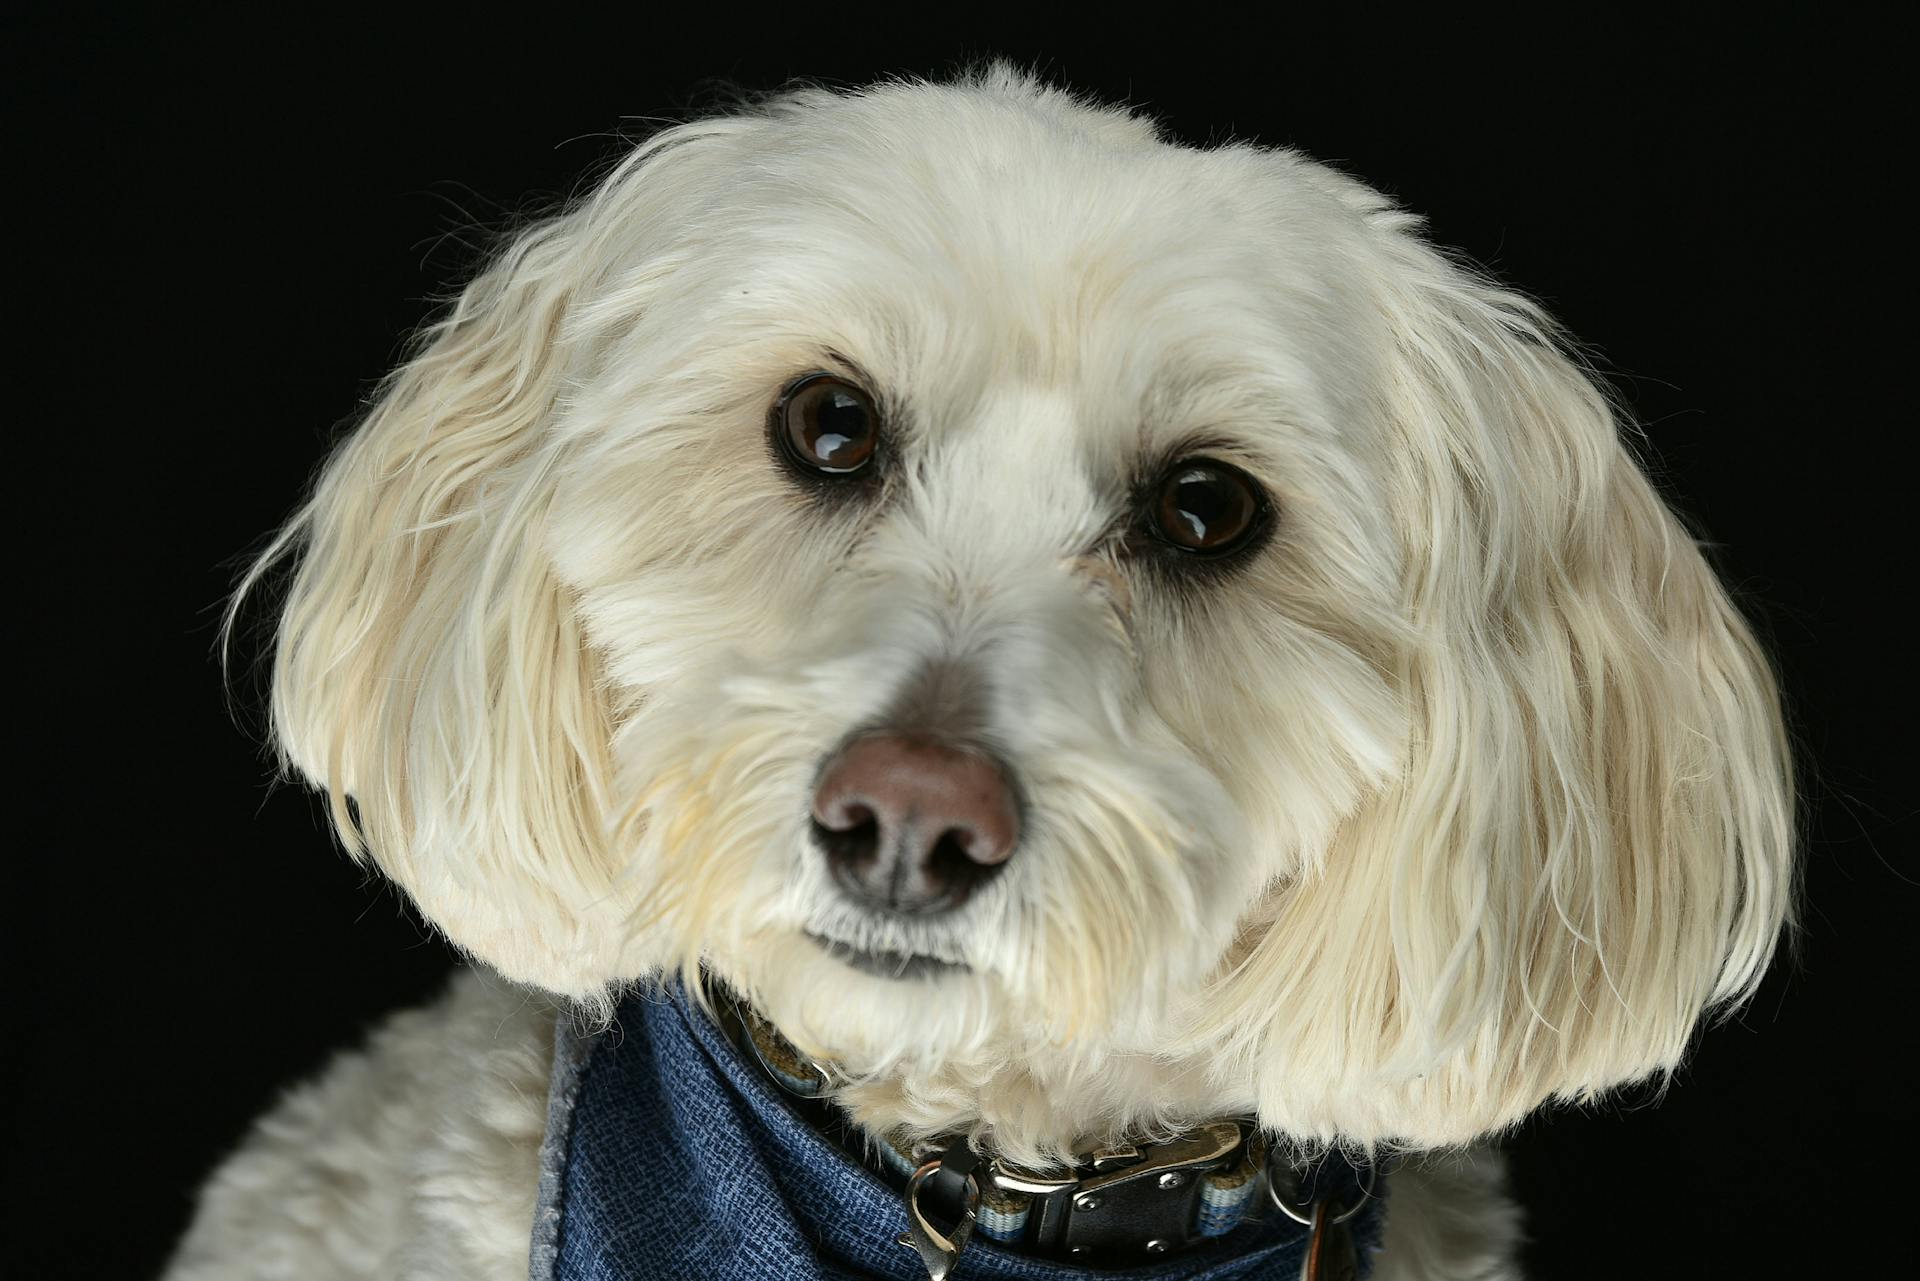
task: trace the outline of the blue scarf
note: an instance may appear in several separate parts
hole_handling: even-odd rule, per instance
[[[805,1281],[927,1281],[915,1252],[896,1241],[907,1222],[900,1193],[819,1133],[678,987],[625,999],[609,1032],[583,1037],[560,1017],[531,1258],[531,1281],[652,1281],[656,1278]],[[955,1269],[955,1281],[1092,1281],[1099,1277],[1144,1281],[1241,1281],[1299,1276],[1306,1232],[1276,1212],[1159,1264],[1127,1270],[1093,1269],[1024,1256],[976,1234]],[[1364,1271],[1380,1234],[1377,1200],[1353,1224]]]

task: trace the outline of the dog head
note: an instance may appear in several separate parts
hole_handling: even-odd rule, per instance
[[[1762,655],[1697,550],[1622,447],[1610,407],[1538,310],[1429,248],[1412,218],[1354,180],[1285,150],[1172,146],[1149,123],[996,70],[952,84],[894,83],[851,95],[812,91],[656,135],[568,210],[521,232],[420,339],[262,565],[299,548],[275,661],[275,734],[293,765],[330,793],[337,822],[459,944],[512,976],[595,1002],[629,980],[704,964],[747,992],[798,1045],[839,1065],[860,1116],[902,1130],[991,1129],[1002,1150],[1038,1162],[1082,1139],[1244,1111],[1301,1138],[1446,1144],[1678,1061],[1703,1010],[1752,991],[1789,907],[1792,802],[1778,702]]]

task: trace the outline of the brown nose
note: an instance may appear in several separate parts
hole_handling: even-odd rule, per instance
[[[918,736],[875,734],[853,739],[830,760],[817,783],[813,803],[814,833],[836,882],[853,898],[903,914],[930,915],[957,907],[1011,857],[1019,835],[1019,816],[1005,773],[991,758]]]

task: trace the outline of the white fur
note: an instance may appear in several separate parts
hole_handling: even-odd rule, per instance
[[[514,978],[604,1009],[622,984],[706,964],[743,990],[799,1045],[847,1074],[841,1099],[869,1127],[912,1134],[964,1129],[1033,1164],[1094,1140],[1246,1112],[1302,1142],[1420,1150],[1472,1142],[1550,1099],[1576,1099],[1672,1068],[1704,1011],[1752,992],[1791,905],[1791,787],[1776,694],[1763,657],[1695,547],[1624,450],[1609,404],[1538,309],[1428,247],[1413,219],[1358,182],[1285,150],[1175,147],[1136,115],[1093,107],[998,68],[960,83],[795,94],[741,115],[672,128],[640,147],[575,208],[524,231],[425,335],[257,571],[301,550],[282,621],[274,684],[275,733],[293,765],[331,794],[336,822],[461,946]],[[912,926],[879,923],[839,899],[807,839],[807,791],[824,755],[932,661],[986,672],[989,733],[1029,800],[1027,834],[1005,872],[952,917]],[[1197,450],[1236,461],[1277,498],[1277,536],[1237,573],[1183,582],[1122,544],[1140,469]],[[786,380],[813,367],[846,371],[879,394],[900,465],[877,500],[825,504],[789,480],[765,443],[766,407]],[[1485,1173],[1467,1168],[1401,1179],[1478,1215],[1395,1210],[1404,1275],[1493,1276],[1515,1232]],[[967,971],[907,982],[854,974],[806,938],[805,931],[965,963]]]
[[[394,1015],[365,1048],[341,1054],[318,1080],[289,1092],[203,1190],[198,1215],[166,1275],[170,1281],[266,1281],[270,1279],[363,1277],[394,1281],[526,1279],[556,1008],[551,1000],[476,970],[459,976],[448,996],[428,1009]]]

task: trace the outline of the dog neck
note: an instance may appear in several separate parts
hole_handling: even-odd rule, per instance
[[[1314,1237],[1340,1242],[1330,1248],[1351,1252],[1352,1233],[1345,1225],[1372,1201],[1373,1172],[1334,1153],[1310,1163],[1282,1161],[1250,1118],[1222,1118],[1195,1126],[1174,1137],[1113,1143],[1091,1148],[1058,1169],[1023,1169],[957,1133],[913,1141],[863,1128],[835,1103],[836,1070],[803,1054],[750,1005],[717,984],[708,985],[713,1007],[732,1043],[791,1099],[812,1124],[847,1153],[901,1188],[909,1229],[901,1241],[918,1249],[933,1276],[944,1275],[973,1231],[1023,1254],[1112,1267],[1141,1264],[1219,1242],[1243,1224],[1279,1208]],[[1316,1203],[1328,1221],[1345,1215],[1337,1229],[1312,1232]]]

